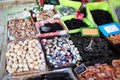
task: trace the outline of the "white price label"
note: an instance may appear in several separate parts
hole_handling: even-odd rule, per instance
[[[45,4],[43,8],[43,10],[51,10],[49,9],[53,10],[54,9],[54,5]]]
[[[104,27],[104,28],[107,33],[110,33],[114,32],[119,31],[119,28],[115,25],[112,25],[108,26]]]

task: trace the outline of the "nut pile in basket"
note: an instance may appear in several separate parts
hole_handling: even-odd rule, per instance
[[[52,19],[55,14],[56,13],[52,10],[44,10],[46,11],[42,11],[38,13],[37,14],[36,16],[38,21],[41,20],[45,20]]]
[[[36,31],[34,26],[33,25],[30,20],[26,19],[20,19],[16,20],[12,20],[8,22],[8,34],[9,40],[18,40],[26,38],[32,37],[36,35],[36,32],[34,31]]]
[[[6,52],[7,66],[6,68],[9,74],[10,73],[13,74],[11,73],[22,72],[36,70],[44,70],[46,69],[45,64],[44,58],[44,54],[42,53],[41,46],[39,43],[40,42],[36,39],[26,39],[25,41],[13,42],[10,43],[10,46],[8,46],[8,51]]]

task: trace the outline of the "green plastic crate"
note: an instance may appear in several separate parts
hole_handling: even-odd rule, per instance
[[[116,7],[120,7],[120,0],[109,0],[110,5],[111,5],[115,8]]]
[[[87,9],[87,19],[96,25],[97,28],[97,26],[93,19],[92,15],[90,11],[93,10],[101,9],[102,10],[108,11],[111,15],[113,19],[114,22],[118,22],[118,20],[116,16],[108,3],[109,2],[104,1],[103,2],[99,2],[87,3],[87,7],[86,5]]]
[[[72,1],[66,0],[59,0],[61,6],[62,5],[72,7],[76,9],[76,10],[79,9],[79,8],[81,4],[81,2]]]
[[[66,6],[74,8],[76,10],[80,7],[78,6],[74,7],[69,5],[59,5],[55,6],[55,7],[58,13],[61,13],[59,12],[60,8],[62,8],[64,6]],[[68,16],[64,16],[60,17],[63,19],[66,18],[64,19],[71,17],[71,15],[66,15]],[[72,17],[74,15],[75,18],[75,15],[76,14],[72,14]]]
[[[64,21],[69,20],[76,17],[74,16],[76,15],[71,15],[69,16],[68,16],[60,18],[63,24],[67,29],[69,34],[73,34],[76,33],[81,32],[81,30],[82,28],[77,29],[69,30],[64,22]],[[91,24],[85,17],[83,20],[88,26],[89,27],[93,26],[93,24]],[[83,25],[83,27],[84,27],[84,26]]]

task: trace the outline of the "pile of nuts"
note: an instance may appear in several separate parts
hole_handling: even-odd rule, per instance
[[[8,22],[8,34],[9,40],[18,40],[26,38],[32,37],[36,35],[36,31],[35,28],[31,22],[32,21],[30,21],[27,19],[19,19],[17,20],[12,20]]]
[[[117,80],[120,80],[120,59],[118,60],[114,60],[113,59],[112,64],[115,69],[115,75],[117,78]]]
[[[117,34],[113,36],[112,34],[109,38],[108,36],[107,39],[108,39],[114,44],[120,44],[120,34]]]
[[[44,54],[43,55],[42,51],[40,47],[42,45],[40,45],[38,40],[36,39],[26,39],[25,41],[13,42],[10,43],[10,46],[8,46],[8,51],[6,53],[7,65],[6,69],[10,74],[20,72],[30,71],[35,70],[39,70],[40,68],[41,72],[43,69],[43,71],[47,68],[45,67],[46,63],[45,65]]]
[[[42,20],[47,20],[51,18],[55,15],[55,12],[52,10],[44,10],[46,11],[42,11],[36,14],[37,20],[37,21]]]
[[[52,63],[52,66],[50,67],[57,68],[69,66],[72,64],[78,64],[76,63],[82,61],[82,59],[78,50],[75,46],[74,44],[73,46],[73,42],[67,38],[63,37],[53,37],[55,38],[47,39],[42,39],[41,42],[43,46],[44,50],[46,54],[47,60],[48,60],[51,65]]]
[[[93,66],[89,66],[87,67],[88,69],[86,72],[80,75],[79,76],[79,80],[114,80],[115,78],[114,74],[113,76],[114,71],[112,67],[106,64],[96,64]]]

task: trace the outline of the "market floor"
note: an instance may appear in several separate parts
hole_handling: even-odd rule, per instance
[[[36,5],[33,3],[29,3],[31,4],[26,4],[16,5],[18,6],[15,5],[4,8],[3,9],[0,5],[0,80],[4,80],[3,79],[5,75],[5,54],[7,50],[7,24],[6,26],[7,22],[7,14],[9,13],[16,12],[22,10],[24,10],[24,8],[29,9],[30,9],[34,6]]]
[[[5,13],[5,9],[0,9],[0,38],[1,36],[0,41],[0,80],[2,80],[2,79],[4,75],[4,69],[5,55],[7,42],[7,33],[6,20]]]

